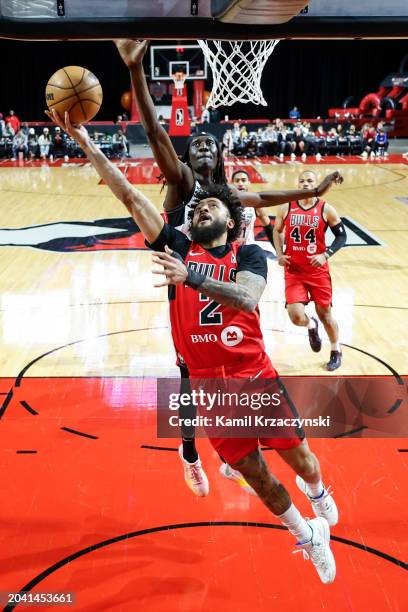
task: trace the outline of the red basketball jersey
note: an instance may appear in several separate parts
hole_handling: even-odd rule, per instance
[[[318,268],[311,266],[309,256],[317,254],[324,253],[326,249],[325,234],[327,227],[327,223],[323,217],[325,202],[318,199],[314,206],[308,209],[303,208],[300,202],[290,202],[288,212],[284,219],[285,229],[285,254],[291,256],[288,272],[302,271],[306,269],[317,270],[320,272],[329,268],[327,262],[322,266]]]
[[[262,335],[258,307],[254,313],[248,313],[220,304],[191,288],[181,285],[177,285],[174,299],[170,300],[170,315],[173,339],[177,351],[191,370],[236,364],[262,354],[265,349]],[[216,258],[198,244],[192,242],[184,262],[186,266],[215,279],[226,282],[235,282],[238,244],[233,243],[229,252],[223,258]]]

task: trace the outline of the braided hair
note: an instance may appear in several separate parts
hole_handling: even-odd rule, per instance
[[[190,158],[190,147],[193,141],[202,136],[207,136],[213,139],[216,144],[217,148],[217,164],[214,170],[213,175],[213,180],[215,184],[227,184],[227,180],[225,172],[224,160],[223,158],[221,145],[218,139],[213,135],[209,133],[204,132],[200,132],[189,137],[187,143],[186,148],[180,160],[193,170],[191,165]]]

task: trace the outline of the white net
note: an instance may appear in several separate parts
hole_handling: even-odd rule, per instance
[[[261,84],[262,70],[279,40],[239,41],[203,40],[197,40],[211,68],[213,79],[213,87],[206,106],[214,108],[222,105],[229,106],[237,102],[267,105],[262,93]]]

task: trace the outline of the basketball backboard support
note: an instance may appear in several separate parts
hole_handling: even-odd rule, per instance
[[[150,75],[152,80],[168,81],[172,81],[172,74],[179,72],[184,72],[186,80],[205,80],[207,77],[207,62],[199,45],[152,45],[150,47]]]
[[[30,40],[112,39],[118,37],[177,40],[218,39],[228,40],[300,38],[408,38],[408,0],[309,0],[247,0],[117,0],[113,1],[103,0],[0,0],[0,37]],[[303,11],[296,14],[303,5]]]

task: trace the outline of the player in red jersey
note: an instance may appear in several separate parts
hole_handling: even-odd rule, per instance
[[[150,245],[157,251],[153,260],[163,266],[157,273],[164,275],[165,280],[157,286],[170,285],[171,327],[175,344],[182,352],[191,377],[259,377],[276,380],[277,374],[265,352],[259,320],[258,303],[266,284],[267,267],[265,252],[256,245],[237,245],[232,243],[241,230],[242,209],[239,203],[226,186],[215,186],[201,196],[192,214],[190,231],[192,239],[167,224],[151,202],[128,182],[126,178],[93,143],[84,127],[71,126],[67,112],[64,124],[54,111],[48,115],[77,141],[101,177],[133,217]],[[257,438],[240,439],[218,438],[211,441],[214,446],[234,468],[240,471],[266,506],[296,538],[298,549],[303,550],[305,558],[311,559],[323,583],[334,581],[336,568],[330,545],[329,523],[337,524],[338,515],[334,500],[322,485],[320,468],[317,458],[310,450],[306,441],[294,437],[261,440],[274,447],[297,474],[297,484],[311,501],[317,518],[308,521],[303,518],[292,502],[286,489],[270,472],[261,452]],[[195,342],[195,336],[205,333],[209,328],[216,339],[211,351],[204,351],[200,343]]]
[[[318,321],[313,317],[308,317],[305,312],[305,305],[310,301],[314,301],[317,314],[326,331],[331,343],[330,359],[326,366],[328,371],[333,371],[340,367],[342,355],[340,350],[338,325],[332,314],[331,308],[332,300],[332,288],[328,262],[327,260],[346,243],[346,232],[343,224],[335,209],[320,198],[313,195],[317,184],[316,174],[311,171],[303,171],[299,177],[299,187],[307,192],[305,199],[288,203],[278,208],[274,228],[274,242],[279,264],[285,267],[285,295],[289,317],[295,325],[307,327],[312,350],[316,352],[321,351],[321,341],[318,330]],[[330,227],[335,237],[334,242],[326,249],[325,234],[327,227]],[[283,253],[283,242],[287,247]]]
[[[144,128],[156,162],[166,182],[167,188],[163,206],[170,225],[187,232],[189,214],[197,203],[197,193],[201,188],[216,184],[226,184],[225,168],[220,144],[213,135],[205,133],[194,135],[188,139],[186,149],[180,160],[177,155],[168,134],[157,119],[156,112],[147,84],[143,66],[143,59],[148,47],[149,41],[119,40],[115,42],[120,54],[130,73],[141,122]],[[244,207],[260,208],[268,206],[276,206],[297,198],[302,194],[298,190],[284,191],[250,192],[230,186]],[[194,428],[187,431],[182,429],[182,452],[180,456],[184,470],[199,460],[194,437]],[[317,188],[318,193],[321,197],[339,178],[339,174],[335,172],[327,176]],[[188,377],[179,360],[181,376],[181,384],[188,391]],[[193,487],[194,492],[199,495],[205,494],[205,490]]]

